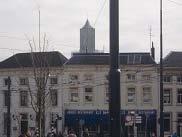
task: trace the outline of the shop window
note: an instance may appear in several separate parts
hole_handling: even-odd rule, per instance
[[[177,90],[177,102],[178,104],[182,104],[182,89],[181,88]]]
[[[163,96],[164,105],[165,104],[171,104],[172,103],[171,98],[172,98],[171,95],[171,89],[164,89]]]
[[[19,84],[22,85],[28,85],[28,78],[19,78]]]
[[[53,85],[58,84],[58,80],[57,77],[51,77],[50,80],[50,84]]]
[[[164,75],[163,78],[163,82],[170,83],[172,82],[172,76],[170,75]]]
[[[128,103],[135,103],[136,98],[135,100],[136,97],[135,88],[128,88],[128,92],[127,93],[128,97],[127,101],[128,99]]]
[[[152,103],[152,92],[150,87],[144,87],[143,90],[143,103]]]
[[[70,102],[77,103],[75,102],[79,102],[79,99],[78,88],[70,88]]]
[[[20,106],[26,107],[27,105],[28,107],[28,91],[20,91]]]
[[[58,104],[58,93],[56,89],[52,89],[51,91],[50,89],[51,101],[52,106],[57,106]]]
[[[85,102],[89,103],[93,102],[93,88],[89,88],[91,87],[87,88],[89,87],[85,88]]]
[[[171,113],[164,113],[164,132],[170,132],[171,130]]]

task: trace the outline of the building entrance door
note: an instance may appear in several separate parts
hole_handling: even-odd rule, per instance
[[[21,134],[25,134],[28,130],[28,119],[27,114],[21,114]]]

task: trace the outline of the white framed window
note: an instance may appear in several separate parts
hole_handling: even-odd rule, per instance
[[[8,86],[8,78],[4,78],[4,83],[3,84],[4,86]]]
[[[151,75],[149,74],[146,74],[142,75],[142,80],[145,81],[150,81],[151,79]]]
[[[93,88],[91,87],[86,87],[85,90],[85,95],[84,99],[86,103],[92,103],[93,101]]]
[[[51,77],[50,79],[50,83],[51,85],[55,85],[58,84],[58,78],[56,77]]]
[[[52,89],[50,90],[51,104],[53,106],[57,106],[58,104],[58,93],[57,89]]]
[[[70,94],[70,97],[69,98],[70,102],[75,103],[79,102],[79,97],[78,88],[70,88],[70,92],[69,90]]]
[[[134,55],[134,63],[136,64],[140,64],[141,62],[141,55]]]
[[[22,85],[28,85],[28,78],[19,78],[19,84]]]
[[[148,103],[146,104],[151,103],[152,103],[152,94],[151,87],[144,87],[143,90],[143,103]]]
[[[28,105],[28,91],[20,91],[20,106],[25,107],[29,106]]]
[[[182,75],[178,75],[177,78],[177,83],[182,83]]]
[[[163,78],[163,82],[170,83],[172,82],[172,76],[170,75],[164,75]]]
[[[104,88],[106,89],[105,92],[105,103],[109,103],[109,86],[108,85]]]
[[[93,75],[91,74],[85,74],[84,76],[84,80],[89,81],[93,80]]]
[[[178,88],[180,89],[177,89],[177,102],[178,104],[182,104],[182,88]]]
[[[78,75],[74,74],[71,74],[69,77],[69,82],[70,84],[74,84],[78,83]]]
[[[171,104],[172,103],[172,99],[171,101],[172,97],[172,96],[171,92],[172,94],[171,90],[173,89],[168,88],[166,89],[164,89],[163,95],[163,99],[165,106],[167,104]]]
[[[3,123],[3,130],[4,134],[7,134],[7,113],[5,111],[3,114],[3,120],[4,118]]]
[[[127,74],[127,80],[130,81],[135,81],[136,79],[136,75],[134,74]]]
[[[171,113],[167,112],[164,112],[164,132],[170,133],[171,131],[171,126],[172,118]]]
[[[136,95],[135,88],[128,88],[127,91],[127,102],[130,103],[135,103],[136,99]]]
[[[8,106],[8,91],[6,90],[3,91],[4,101],[4,105],[5,107]]]

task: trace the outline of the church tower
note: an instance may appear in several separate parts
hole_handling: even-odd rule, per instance
[[[80,53],[94,53],[95,51],[95,30],[90,24],[88,20],[87,20],[85,24],[80,30]]]

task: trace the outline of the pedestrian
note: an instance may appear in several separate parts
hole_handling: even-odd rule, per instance
[[[89,135],[88,128],[86,128],[83,134],[83,137],[89,137]]]
[[[171,136],[173,137],[177,137],[177,133],[176,132]]]
[[[73,130],[72,129],[69,133],[68,137],[77,137]]]

